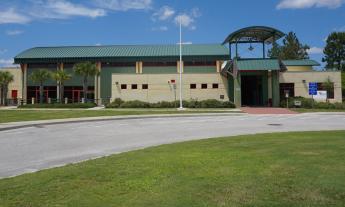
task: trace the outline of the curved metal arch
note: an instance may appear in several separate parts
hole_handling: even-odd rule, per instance
[[[227,43],[246,43],[259,42],[263,42],[269,44],[270,44],[279,39],[285,36],[285,33],[284,33],[277,29],[271,27],[263,26],[253,26],[249,27],[243,28],[234,32],[229,35],[228,36],[223,43],[223,45]]]

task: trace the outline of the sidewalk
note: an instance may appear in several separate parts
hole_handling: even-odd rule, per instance
[[[77,118],[57,119],[44,120],[30,121],[17,122],[1,123],[0,126],[0,131],[5,131],[15,129],[31,127],[36,127],[42,125],[52,125],[56,124],[75,123],[89,122],[106,121],[120,120],[131,119],[136,119],[159,118],[165,118],[188,117],[198,117],[221,116],[241,116],[246,114],[239,112],[232,112],[230,113],[202,113],[180,114],[165,114],[143,115],[134,115],[116,116],[112,116],[90,117]]]

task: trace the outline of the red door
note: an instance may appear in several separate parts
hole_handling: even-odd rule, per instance
[[[73,103],[77,103],[80,102],[81,98],[81,91],[79,90],[72,90],[72,99]]]
[[[18,91],[17,90],[13,90],[12,89],[11,94],[12,99],[17,99],[18,95]]]

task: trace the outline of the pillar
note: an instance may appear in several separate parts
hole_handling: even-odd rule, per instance
[[[216,61],[216,66],[218,74],[220,71],[221,73],[221,69],[222,63],[221,61]]]
[[[279,77],[279,71],[272,71],[272,77],[271,75],[272,85],[272,106],[275,107],[279,107],[280,105],[280,94]]]
[[[241,101],[241,76],[239,72],[237,75],[237,77],[234,77],[234,104],[237,106],[235,107],[240,107],[242,106]]]
[[[177,61],[177,73],[180,73],[180,61]],[[183,68],[184,70],[184,63],[182,60],[182,73],[184,73]]]
[[[59,99],[60,103],[62,103],[61,97],[62,99],[60,92],[59,81],[57,81],[57,97],[56,95],[57,99],[58,101]],[[63,71],[64,65],[63,63],[59,63],[57,66],[57,70],[59,70]]]
[[[22,99],[24,104],[28,103],[27,102],[27,77],[28,79],[27,74],[27,68],[28,70],[27,64],[21,64],[20,67],[21,65],[22,75]]]
[[[96,65],[96,67],[99,73],[95,76],[95,80],[94,95],[95,102],[97,105],[101,105],[102,104],[101,95],[100,97],[101,91],[100,75],[101,71],[101,62],[97,62]]]

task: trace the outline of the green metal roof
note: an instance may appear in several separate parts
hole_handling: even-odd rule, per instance
[[[281,70],[281,66],[278,59],[239,59],[235,63],[239,71],[244,70]]]
[[[112,46],[76,46],[54,47],[38,47],[29,49],[17,55],[14,59],[16,63],[43,62],[58,62],[83,61],[87,60],[92,61],[122,61],[145,60],[154,58],[172,60],[177,60],[179,56],[179,45],[116,45]],[[220,60],[228,59],[229,54],[228,50],[225,46],[218,44],[191,44],[189,45],[183,45],[183,54],[185,61],[189,58],[195,59],[195,57],[204,58],[212,58]]]
[[[285,36],[285,34],[279,30],[276,29],[271,27],[263,26],[250,26],[252,27],[248,27],[240,29],[232,33],[224,40],[223,44],[230,43],[239,43],[260,42],[264,42],[268,44],[272,43],[277,40]]]
[[[304,59],[300,60],[283,60],[284,65],[289,66],[320,66],[320,65],[317,61],[308,59]]]

